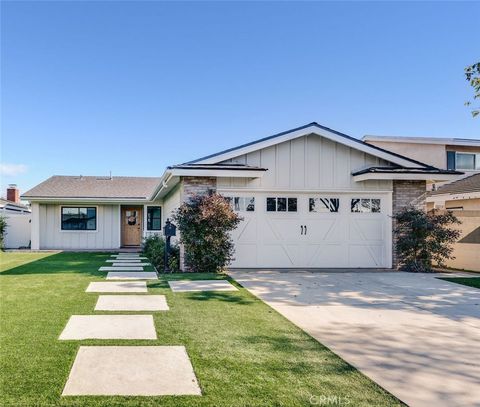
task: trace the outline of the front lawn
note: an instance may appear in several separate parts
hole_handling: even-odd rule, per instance
[[[308,406],[335,397],[353,406],[389,406],[402,405],[399,401],[291,323],[242,288],[237,292],[172,293],[165,282],[169,279],[192,279],[227,278],[211,274],[193,275],[169,275],[156,282],[149,282],[149,293],[165,294],[171,311],[155,313],[155,323],[159,340],[154,341],[98,340],[72,341],[58,341],[58,337],[71,314],[99,314],[93,310],[99,294],[84,292],[90,281],[103,281],[106,273],[97,271],[110,254],[74,253],[37,254],[0,253],[1,318],[0,331],[1,351],[1,406],[249,406]],[[185,345],[202,390],[202,396],[122,397],[60,397],[79,345]]]
[[[451,278],[440,278],[443,280],[472,287],[476,288],[480,288],[480,277],[453,277]]]

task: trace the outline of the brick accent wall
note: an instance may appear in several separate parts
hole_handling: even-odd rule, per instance
[[[183,201],[185,201],[194,195],[200,195],[205,194],[216,191],[217,181],[215,177],[182,177],[182,185],[183,189],[182,193]]]
[[[181,200],[184,202],[188,200],[195,195],[202,195],[207,194],[212,192],[216,192],[217,184],[217,179],[214,177],[182,177],[181,182],[182,187]],[[180,248],[180,270],[186,272],[190,271],[188,267],[185,263],[185,248],[181,243]]]
[[[392,215],[394,216],[400,212],[404,208],[411,205],[415,205],[417,207],[423,203],[418,200],[424,200],[424,195],[426,191],[426,181],[414,181],[394,180],[393,183],[392,206]],[[398,268],[398,257],[395,249],[396,245],[396,238],[394,233],[392,241],[393,243],[393,248],[392,252],[393,256],[392,260],[393,262],[393,268]],[[396,228],[395,218],[392,222],[393,232]]]

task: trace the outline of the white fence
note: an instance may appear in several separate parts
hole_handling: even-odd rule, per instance
[[[31,214],[18,215],[16,214],[5,214],[7,225],[6,231],[6,235],[4,241],[4,247],[7,249],[17,249],[21,247],[28,247],[30,243],[31,235]]]

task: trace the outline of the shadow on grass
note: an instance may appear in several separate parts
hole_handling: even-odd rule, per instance
[[[17,275],[25,275],[34,274],[38,275],[45,274],[63,274],[76,273],[87,274],[98,277],[106,276],[105,272],[98,271],[99,267],[105,265],[105,260],[109,258],[111,253],[79,252],[61,252],[11,268],[0,273],[0,276]]]
[[[250,299],[235,294],[223,292],[215,291],[203,291],[201,292],[196,292],[188,293],[187,296],[188,299],[199,301],[222,301],[231,303],[235,303],[241,305],[249,305],[254,303],[254,301]]]

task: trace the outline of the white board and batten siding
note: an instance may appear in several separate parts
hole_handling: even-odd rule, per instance
[[[120,205],[83,205],[86,206],[95,206],[97,209],[97,229],[90,231],[69,231],[61,229],[61,206],[71,206],[73,205],[49,204],[39,204],[39,249],[78,249],[85,250],[110,249],[120,247]]]
[[[239,211],[244,220],[232,234],[236,249],[235,260],[230,267],[251,268],[259,267],[292,268],[378,268],[391,267],[392,256],[391,235],[392,182],[388,180],[354,182],[351,172],[367,166],[389,164],[379,158],[315,135],[310,135],[282,143],[231,159],[226,162],[254,165],[269,168],[263,177],[255,179],[235,178],[219,178],[217,182],[218,192],[226,196],[255,198],[255,211]],[[266,202],[268,197],[296,198],[297,212],[268,212]],[[351,211],[351,199],[380,199],[380,213],[355,213]],[[309,201],[316,198],[335,198],[339,203],[338,212],[310,212]]]

